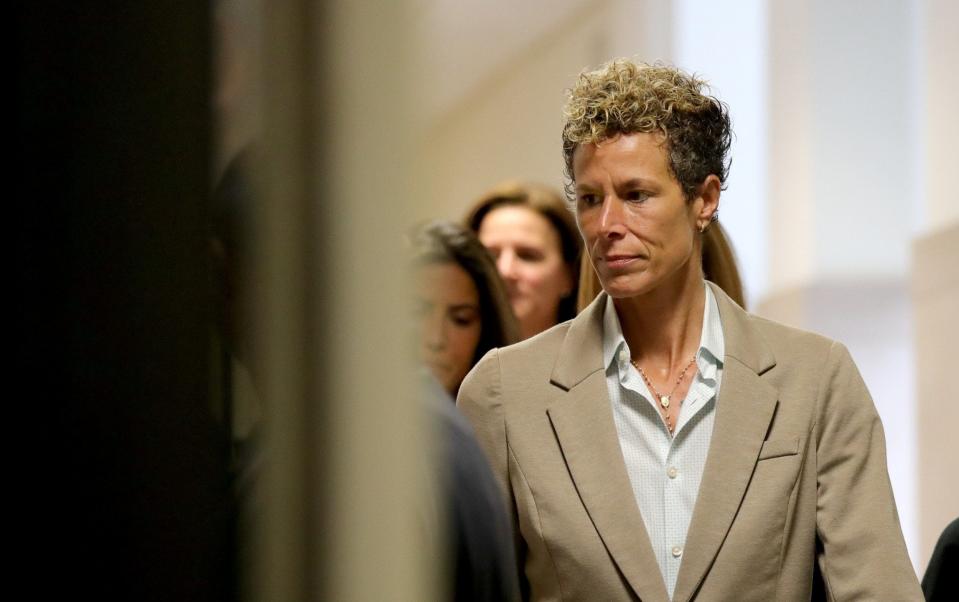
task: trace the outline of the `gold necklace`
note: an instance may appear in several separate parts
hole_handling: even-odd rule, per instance
[[[659,403],[664,413],[665,418],[669,431],[672,432],[674,428],[672,421],[669,416],[668,410],[670,405],[670,399],[672,395],[677,389],[691,366],[695,363],[696,356],[694,355],[680,373],[673,387],[668,394],[663,395],[653,384],[645,372],[639,365],[637,361],[631,359],[631,363],[637,368],[646,384],[652,392],[659,399]]]

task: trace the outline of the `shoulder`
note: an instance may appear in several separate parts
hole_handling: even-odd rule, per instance
[[[823,335],[784,324],[746,311],[714,284],[709,284],[718,305],[726,355],[762,373],[774,365],[778,369],[797,363],[807,367],[816,360],[825,358],[837,342]]]
[[[719,291],[717,295],[727,354],[742,360],[751,355],[758,356],[769,354],[769,360],[777,365],[797,360],[808,360],[824,357],[836,343],[833,339],[821,334],[788,325],[747,311]]]
[[[541,365],[549,364],[548,369],[552,369],[552,362],[566,338],[566,336],[573,321],[569,320],[552,327],[526,340],[498,349],[498,354],[502,362],[513,365],[525,365],[534,370]]]
[[[539,386],[548,385],[551,373],[572,321],[568,321],[557,325],[533,337],[515,344],[491,350],[480,360],[466,376],[460,388],[457,402],[461,404],[473,405],[478,403],[488,407],[501,405],[503,394],[511,394],[520,391],[531,392]]]
[[[815,332],[789,326],[761,317],[750,315],[758,330],[766,341],[776,358],[777,366],[794,366],[808,368],[814,371],[812,375],[820,379],[826,378],[838,370],[858,370],[849,350],[842,342]]]
[[[746,314],[756,336],[761,339],[774,360],[770,369],[762,377],[779,390],[784,412],[801,406],[812,412],[821,426],[835,422],[850,424],[869,424],[875,419],[876,411],[861,375],[849,351],[843,343],[820,334],[789,326],[750,314]],[[801,399],[808,401],[798,404],[792,402]]]
[[[794,357],[798,355],[804,355],[823,356],[829,353],[830,349],[841,343],[821,334],[780,323],[751,313],[747,313],[748,319],[752,325],[760,334],[776,355],[777,359]]]
[[[826,336],[784,324],[752,314],[730,303],[721,305],[726,357],[750,368],[766,382],[779,390],[784,399],[806,399],[810,402],[841,381],[849,382],[851,376],[858,374],[848,350],[840,343]],[[818,403],[809,403],[811,408]]]

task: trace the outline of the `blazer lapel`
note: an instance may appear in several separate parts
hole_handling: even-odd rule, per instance
[[[564,391],[550,407],[548,413],[578,493],[596,529],[617,566],[637,595],[644,601],[667,601],[668,595],[629,481],[610,406],[602,357],[602,320],[606,296],[601,294],[571,325],[554,366],[552,382]]]
[[[703,477],[686,539],[685,550],[674,593],[674,600],[689,600],[702,582],[732,525],[748,486],[762,445],[777,405],[777,391],[759,376],[775,364],[775,360],[762,338],[749,322],[751,318],[717,287],[711,284],[719,305],[726,349],[720,394],[716,407],[716,417]]]

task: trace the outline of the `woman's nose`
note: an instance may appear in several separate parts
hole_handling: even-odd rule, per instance
[[[424,343],[427,348],[433,350],[440,350],[445,348],[447,340],[446,334],[442,318],[434,317],[424,318],[423,331],[422,335]]]
[[[497,268],[501,276],[505,279],[510,279],[515,277],[516,265],[516,257],[513,252],[504,250],[497,259]]]
[[[625,220],[623,203],[613,195],[609,195],[604,200],[601,208],[600,221],[600,228],[601,232],[604,236],[613,238],[621,236],[625,233]]]

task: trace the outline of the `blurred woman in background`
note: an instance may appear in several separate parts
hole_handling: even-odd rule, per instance
[[[473,233],[452,222],[436,221],[420,227],[412,235],[415,277],[415,308],[421,322],[420,358],[450,395],[455,396],[463,378],[476,362],[490,349],[511,344],[518,340],[517,327],[504,286],[491,257]]]
[[[519,324],[521,338],[528,338],[575,316],[582,244],[573,216],[559,193],[548,187],[511,181],[502,183],[478,200],[467,215],[466,225],[476,233],[480,240],[493,256],[500,274],[506,284],[510,302]]]

